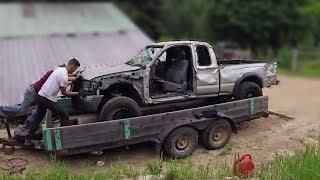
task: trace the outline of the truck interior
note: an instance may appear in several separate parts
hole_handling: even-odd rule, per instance
[[[150,97],[154,99],[166,97],[175,96],[178,94],[187,94],[193,91],[192,86],[193,88],[193,68],[191,48],[186,45],[181,45],[175,46],[169,48],[159,56],[159,57],[154,63],[151,68],[150,75]]]

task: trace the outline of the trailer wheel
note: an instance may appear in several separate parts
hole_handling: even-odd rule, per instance
[[[257,97],[262,96],[263,94],[261,87],[256,83],[247,81],[242,83],[237,91],[234,95],[235,99],[243,99]]]
[[[192,154],[196,147],[198,143],[198,135],[197,131],[190,127],[181,127],[172,131],[170,134],[166,139],[164,143],[164,153],[168,155],[169,157],[174,158],[183,158],[188,156]]]
[[[133,100],[127,97],[121,96],[116,97],[112,98],[105,103],[101,110],[99,119],[100,121],[104,121],[120,119],[135,117],[143,115],[142,114],[142,112],[140,106]]]
[[[230,123],[226,120],[224,119],[220,119],[218,120],[207,127],[201,134],[201,140],[205,147],[212,150],[222,148],[229,140],[231,136],[232,130]]]

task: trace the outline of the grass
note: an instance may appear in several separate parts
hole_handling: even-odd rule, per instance
[[[274,160],[267,163],[263,165],[259,174],[258,174],[261,179],[271,180],[272,179],[299,179],[304,180],[320,179],[320,154],[318,149],[308,149],[303,152],[297,152],[292,156],[276,156]]]
[[[210,164],[203,165],[195,167],[191,161],[190,161],[173,160],[170,164],[165,174],[165,179],[167,180],[180,179],[192,180],[205,179],[224,179],[224,177],[229,176],[231,171],[230,170],[229,166],[225,163],[219,166],[215,166]]]
[[[291,70],[279,67],[278,70],[279,74],[283,74],[293,76],[299,76],[312,77],[319,78],[320,76],[320,63],[319,65],[315,64],[316,65],[309,65],[307,64],[299,67],[301,68],[297,71],[299,72],[292,72]]]
[[[155,160],[157,161],[152,162],[147,164],[146,170],[147,174],[152,175],[160,175],[162,173],[163,167],[163,161],[162,157],[163,156],[159,157]]]
[[[319,62],[317,63],[308,62],[301,66],[301,68],[300,68],[298,73],[300,73],[302,75],[313,77],[320,77],[320,64]]]
[[[54,161],[56,162],[51,162],[51,167],[46,171],[42,171],[40,172],[31,170],[26,174],[25,178],[19,175],[14,175],[12,176],[7,173],[0,175],[0,180],[18,180],[22,179],[33,180],[66,180],[64,179],[71,180],[85,180],[90,179],[99,180],[112,179],[117,180],[125,178],[131,178],[136,179],[141,173],[141,172],[133,168],[131,164],[124,164],[116,162],[107,170],[103,168],[97,167],[91,167],[84,169],[77,173],[72,171],[64,162],[60,162]]]
[[[152,162],[148,163],[144,172],[140,171],[135,168],[130,164],[119,163],[119,162],[112,163],[110,167],[88,167],[77,172],[72,171],[65,162],[51,161],[50,168],[46,171],[38,171],[32,170],[27,173],[24,177],[20,175],[10,175],[7,173],[0,175],[0,180],[18,180],[22,179],[33,180],[87,180],[87,179],[98,180],[112,179],[117,180],[127,178],[136,179],[142,175],[149,175],[158,176],[162,174],[166,180],[177,179],[186,179],[190,180],[207,179],[222,179],[230,174],[230,170],[226,163],[220,166],[215,166],[208,164],[196,167],[191,161],[179,160],[175,160],[169,161],[167,166],[168,167],[164,168],[164,162],[161,157]]]
[[[220,153],[219,152],[219,156],[224,156],[222,157],[229,155],[231,153],[232,149],[232,147],[230,146],[228,146],[222,149],[224,150]]]
[[[130,164],[127,164],[116,162],[111,163],[110,167],[90,167],[80,170],[77,172],[72,171],[64,162],[59,162],[55,161],[51,162],[50,167],[47,171],[29,171],[24,177],[19,175],[13,176],[6,173],[0,176],[0,180],[18,180],[22,179],[33,180],[62,180],[66,179],[71,180],[84,180],[88,179],[99,180],[112,179],[116,180],[126,178],[137,179],[138,176],[143,175],[153,175],[158,176],[162,174],[166,180],[171,180],[178,179],[182,180],[223,179],[228,176],[232,176],[230,167],[226,162],[219,165],[207,164],[196,166],[189,160],[172,160],[165,163],[161,157],[147,164],[145,171],[139,171]],[[285,179],[298,179],[307,180],[320,179],[320,153],[319,149],[312,148],[314,149],[308,149],[304,151],[297,151],[293,156],[284,156],[276,155],[274,159],[264,164],[262,164],[261,169],[254,173],[253,176],[262,180]]]
[[[280,55],[279,58],[279,72],[282,73],[290,75],[295,75],[313,77],[320,77],[320,55],[318,55],[306,54],[302,52],[299,56],[298,60],[299,66],[298,68],[298,72],[292,72],[290,71],[291,63],[291,57],[287,55],[286,56]],[[282,54],[286,54],[289,52],[282,52]]]

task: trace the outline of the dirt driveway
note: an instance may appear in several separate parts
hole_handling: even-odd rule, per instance
[[[292,154],[296,149],[300,149],[305,147],[300,141],[306,137],[318,137],[320,128],[320,99],[318,94],[320,87],[320,79],[313,79],[294,77],[281,76],[281,82],[279,86],[274,87],[264,90],[264,94],[269,96],[270,100],[269,106],[271,111],[277,112],[296,118],[292,120],[284,119],[274,116],[267,118],[263,118],[247,123],[242,124],[237,134],[233,134],[230,141],[227,146],[219,150],[210,151],[206,150],[202,147],[197,148],[194,154],[188,159],[192,161],[196,164],[215,163],[227,161],[231,162],[235,152],[244,153],[252,153],[255,162],[259,164],[271,158],[276,154]],[[118,148],[106,151],[105,155],[99,156],[84,154],[72,156],[65,158],[72,169],[77,170],[82,166],[87,165],[94,165],[96,161],[101,160],[108,161],[112,161],[116,159],[122,162],[131,163],[136,167],[145,167],[145,164],[155,159],[156,157],[151,144],[139,144],[141,145],[132,146],[128,149],[124,148]],[[27,158],[30,162],[28,169],[34,169],[43,168],[45,163],[49,158],[45,153],[38,151],[37,152],[18,149],[13,156],[6,156],[0,153],[0,159],[15,157],[22,157]],[[4,132],[2,129],[0,136],[4,138]]]

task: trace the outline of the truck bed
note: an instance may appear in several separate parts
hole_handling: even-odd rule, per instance
[[[236,59],[232,60],[217,60],[218,65],[227,65],[231,64],[229,65],[245,64],[261,63],[265,63],[263,61],[257,60],[241,59],[237,60],[239,59]]]

